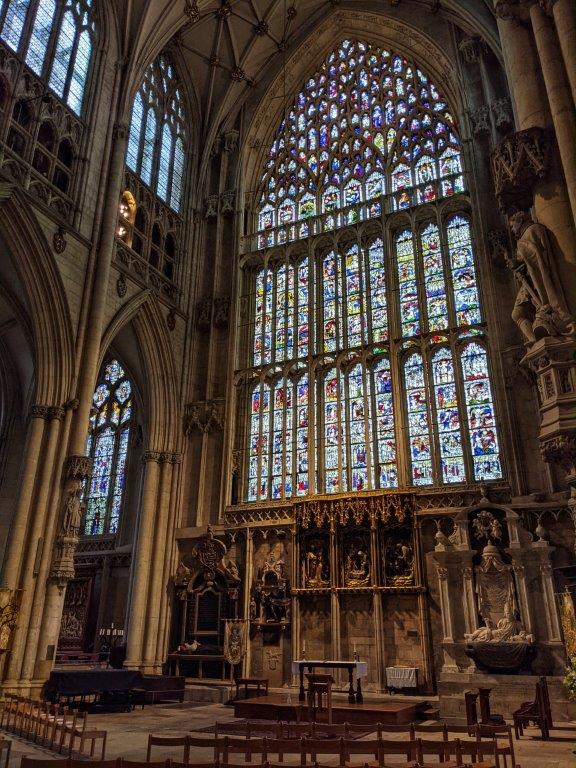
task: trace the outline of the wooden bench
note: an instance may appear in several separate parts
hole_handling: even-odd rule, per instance
[[[269,682],[267,678],[243,678],[241,677],[234,680],[236,688],[236,700],[239,700],[240,696],[240,687],[244,686],[244,699],[253,698],[249,695],[249,691],[255,691],[255,697],[268,694],[268,690]]]

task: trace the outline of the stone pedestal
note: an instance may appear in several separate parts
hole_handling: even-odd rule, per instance
[[[438,681],[438,689],[441,719],[445,719],[450,723],[465,722],[466,716],[463,691],[470,689],[491,688],[491,707],[494,712],[503,715],[506,720],[511,719],[513,713],[524,702],[533,700],[535,696],[535,687],[539,678],[535,675],[502,675],[474,672],[466,672],[456,673],[442,672]],[[565,687],[560,676],[548,676],[547,681],[549,690],[552,715],[555,722],[565,722],[576,718],[576,702],[569,701]]]

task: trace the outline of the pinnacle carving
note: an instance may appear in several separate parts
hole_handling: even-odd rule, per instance
[[[512,209],[528,210],[533,202],[533,192],[535,184],[547,175],[549,164],[549,137],[543,128],[533,127],[513,134],[505,138],[495,149],[492,154],[492,168],[496,195],[501,211],[508,211]]]

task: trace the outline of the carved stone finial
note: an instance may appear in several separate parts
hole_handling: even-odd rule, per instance
[[[535,184],[546,176],[549,166],[549,152],[550,140],[546,131],[538,126],[509,135],[498,144],[492,153],[491,161],[497,200],[502,211],[523,210],[529,209],[533,202],[533,191]]]

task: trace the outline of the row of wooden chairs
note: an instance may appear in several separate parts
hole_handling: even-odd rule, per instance
[[[500,755],[496,739],[475,740],[445,739],[431,740],[423,738],[390,740],[378,738],[368,740],[336,738],[294,738],[290,739],[217,737],[209,738],[189,736],[179,738],[158,736],[149,742],[147,758],[150,762],[152,746],[160,746],[164,748],[180,746],[184,738],[183,766],[189,763],[190,752],[193,748],[211,750],[214,763],[227,766],[242,757],[247,764],[255,757],[260,758],[263,763],[269,762],[273,755],[281,765],[288,755],[292,760],[299,758],[301,766],[315,765],[320,755],[338,756],[340,765],[351,762],[353,757],[366,758],[361,762],[386,766],[390,757],[402,760],[404,764],[424,763],[433,757],[446,768],[474,764],[484,763],[485,767],[501,768]],[[149,768],[162,768],[163,763],[146,762]]]
[[[451,737],[471,737],[479,741],[483,739],[496,739],[497,752],[505,768],[516,766],[511,725],[489,725],[478,724],[471,726],[448,725],[444,723],[434,724],[423,724],[416,722],[404,725],[386,724],[377,723],[372,725],[353,724],[294,723],[290,722],[272,723],[255,723],[249,722],[215,723],[215,738],[226,735],[239,736],[249,739],[269,734],[273,739],[323,738],[332,737],[348,740],[372,733],[376,733],[377,738],[384,739],[386,734],[397,733],[405,735],[410,741],[420,737],[439,736],[446,742]],[[168,747],[165,737],[149,734],[147,759],[150,760],[153,747]],[[188,737],[171,737],[171,746],[183,748],[184,762],[188,759],[186,755]]]
[[[59,705],[13,694],[5,694],[5,700],[0,719],[0,728],[13,732],[22,738],[59,752],[71,755],[78,743],[78,751],[83,754],[88,746],[90,757],[94,756],[97,742],[101,742],[101,760],[105,758],[107,734],[105,730],[88,730],[87,725],[87,713],[69,709]]]

